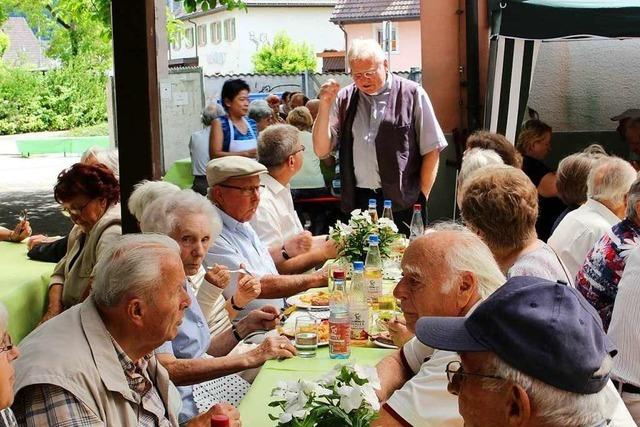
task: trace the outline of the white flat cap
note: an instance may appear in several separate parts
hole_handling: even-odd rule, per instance
[[[207,182],[209,187],[219,184],[231,178],[246,177],[268,173],[267,168],[255,160],[241,156],[226,156],[210,160],[207,165],[206,172]]]

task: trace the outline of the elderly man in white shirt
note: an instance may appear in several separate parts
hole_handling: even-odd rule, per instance
[[[613,380],[635,422],[640,424],[640,358],[640,330],[638,326],[640,322],[640,287],[637,280],[640,276],[640,248],[636,248],[628,257],[624,271],[618,286],[618,292],[613,311],[611,323],[608,332],[609,337],[614,341],[618,349],[618,353],[614,359],[614,366],[612,372]]]
[[[587,185],[588,202],[565,216],[549,239],[548,244],[554,249],[573,277],[575,277],[585,260],[586,254],[602,236],[614,225],[624,218],[626,207],[626,196],[632,183],[636,178],[636,172],[630,164],[624,160],[614,157],[608,157],[599,161],[589,174]]]
[[[442,225],[411,243],[404,255],[402,262],[403,278],[394,290],[394,295],[400,300],[408,328],[413,332],[418,318],[424,316],[467,316],[476,306],[504,283],[505,279],[491,252],[478,236],[462,227],[454,225]],[[459,360],[456,353],[429,348],[413,338],[398,351],[382,360],[377,366],[382,388],[378,394],[383,404],[379,417],[372,425],[385,427],[410,425],[417,426],[463,426],[463,421],[458,412],[457,398],[447,392],[447,379],[445,368],[450,361]]]
[[[260,180],[263,187],[260,194],[260,202],[251,224],[263,243],[267,245],[278,270],[282,274],[295,274],[302,273],[336,256],[336,246],[324,236],[311,237],[309,232],[304,231],[294,207],[289,182],[302,169],[305,146],[300,141],[300,132],[296,127],[289,125],[273,125],[263,131],[260,135],[257,149],[259,162],[267,168],[269,174],[261,174]],[[292,254],[288,247],[300,248],[304,248]]]
[[[223,109],[216,104],[209,104],[203,110],[201,114],[201,120],[204,128],[191,134],[189,142],[189,148],[194,179],[192,189],[206,197],[207,194],[206,166],[210,158],[209,152],[211,124],[214,120],[225,114]]]

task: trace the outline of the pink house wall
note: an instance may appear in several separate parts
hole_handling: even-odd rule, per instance
[[[413,67],[422,67],[420,21],[396,21],[393,24],[397,32],[397,52],[391,52],[391,71],[408,71]],[[347,34],[347,46],[350,46],[351,40],[359,38],[376,38],[376,29],[381,28],[382,23],[363,23],[361,24],[344,24],[344,29]]]

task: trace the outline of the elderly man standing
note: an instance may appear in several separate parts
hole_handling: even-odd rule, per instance
[[[414,332],[416,322],[420,316],[466,316],[479,303],[504,283],[505,279],[488,248],[477,236],[461,227],[450,225],[443,229],[428,233],[412,242],[405,252],[402,262],[403,277],[393,292],[400,301],[409,329]],[[447,393],[447,380],[444,371],[449,362],[459,360],[455,353],[435,350],[424,346],[414,338],[404,345],[402,349],[382,360],[377,367],[381,382],[380,399],[386,401],[374,425],[387,427],[412,425],[417,426],[462,426],[462,420],[457,411],[457,399]]]
[[[349,65],[354,83],[342,89],[336,81],[330,80],[321,86],[319,96],[320,102],[318,114],[313,130],[314,150],[320,159],[327,157],[332,149],[337,148],[339,152],[342,209],[346,214],[357,208],[366,209],[369,199],[376,199],[381,207],[384,199],[392,200],[395,220],[401,232],[408,233],[408,228],[415,203],[425,204],[436,178],[440,151],[447,145],[444,135],[439,125],[427,94],[417,83],[390,74],[387,61],[378,43],[373,40],[354,40],[348,54]]]
[[[82,303],[73,307],[37,328],[21,344],[22,358],[16,362],[16,396],[14,411],[20,425],[47,426],[178,426],[177,412],[179,397],[165,370],[158,362],[152,351],[175,336],[190,300],[184,286],[185,276],[178,245],[168,237],[156,235],[130,235],[121,238],[96,264],[92,295]],[[217,405],[204,414],[193,419],[186,425],[205,426],[212,414],[227,413],[238,422],[239,414],[230,405]]]
[[[201,112],[201,117],[203,129],[192,133],[190,138],[189,145],[192,167],[192,173],[194,177],[192,188],[195,191],[206,196],[207,189],[206,174],[206,163],[210,160],[209,151],[210,150],[209,143],[212,121],[216,119],[221,115],[225,115],[219,111],[216,104],[210,104]]]
[[[269,247],[279,273],[302,273],[315,266],[322,264],[328,259],[336,257],[336,249],[334,244],[324,236],[314,236],[312,246],[309,250],[294,257],[289,256],[285,247],[286,243],[301,233],[305,233],[295,210],[289,184],[292,178],[301,170],[304,161],[303,156],[306,147],[301,144],[298,129],[290,125],[274,125],[260,135],[258,143],[258,152],[259,162],[267,168],[268,173],[260,176],[261,184],[265,187],[261,190],[259,207],[250,223],[263,243]]]
[[[591,171],[587,180],[587,202],[564,217],[548,240],[548,244],[553,248],[567,268],[570,274],[575,277],[585,260],[587,254],[598,240],[615,224],[624,218],[626,207],[625,198],[632,184],[636,178],[636,173],[633,167],[627,162],[619,158],[609,157],[601,160]]]
[[[416,326],[416,337],[426,346],[460,353],[461,362],[450,362],[446,368],[450,392],[458,396],[458,407],[466,426],[489,426],[493,427],[524,426],[598,427],[635,425],[616,393],[609,379],[615,347],[605,334],[595,310],[586,303],[575,289],[565,285],[533,277],[514,277],[499,289],[466,318],[454,317],[428,317],[420,319]]]
[[[207,167],[207,178],[209,186],[209,198],[216,207],[224,225],[220,236],[209,250],[205,261],[208,265],[217,264],[225,265],[233,271],[243,266],[252,275],[261,279],[261,295],[243,307],[236,306],[232,300],[233,309],[240,312],[238,318],[246,316],[250,311],[268,304],[281,308],[283,304],[282,298],[313,288],[327,286],[326,273],[321,271],[312,274],[296,275],[279,275],[272,255],[249,223],[258,208],[261,188],[260,175],[268,173],[267,168],[254,160],[237,156],[228,156],[210,161]],[[280,258],[286,252],[289,256],[294,257],[305,250],[300,248],[307,237],[290,239],[281,251]],[[223,290],[225,297],[230,298],[236,291],[237,283],[233,282]]]

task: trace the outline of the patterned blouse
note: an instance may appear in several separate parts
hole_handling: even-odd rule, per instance
[[[635,247],[640,246],[640,228],[631,220],[625,219],[619,223],[613,226],[594,246],[587,254],[586,259],[576,277],[576,286],[589,303],[595,307],[603,321],[604,330],[607,331],[609,326],[617,291],[617,287],[626,264],[627,257]]]

